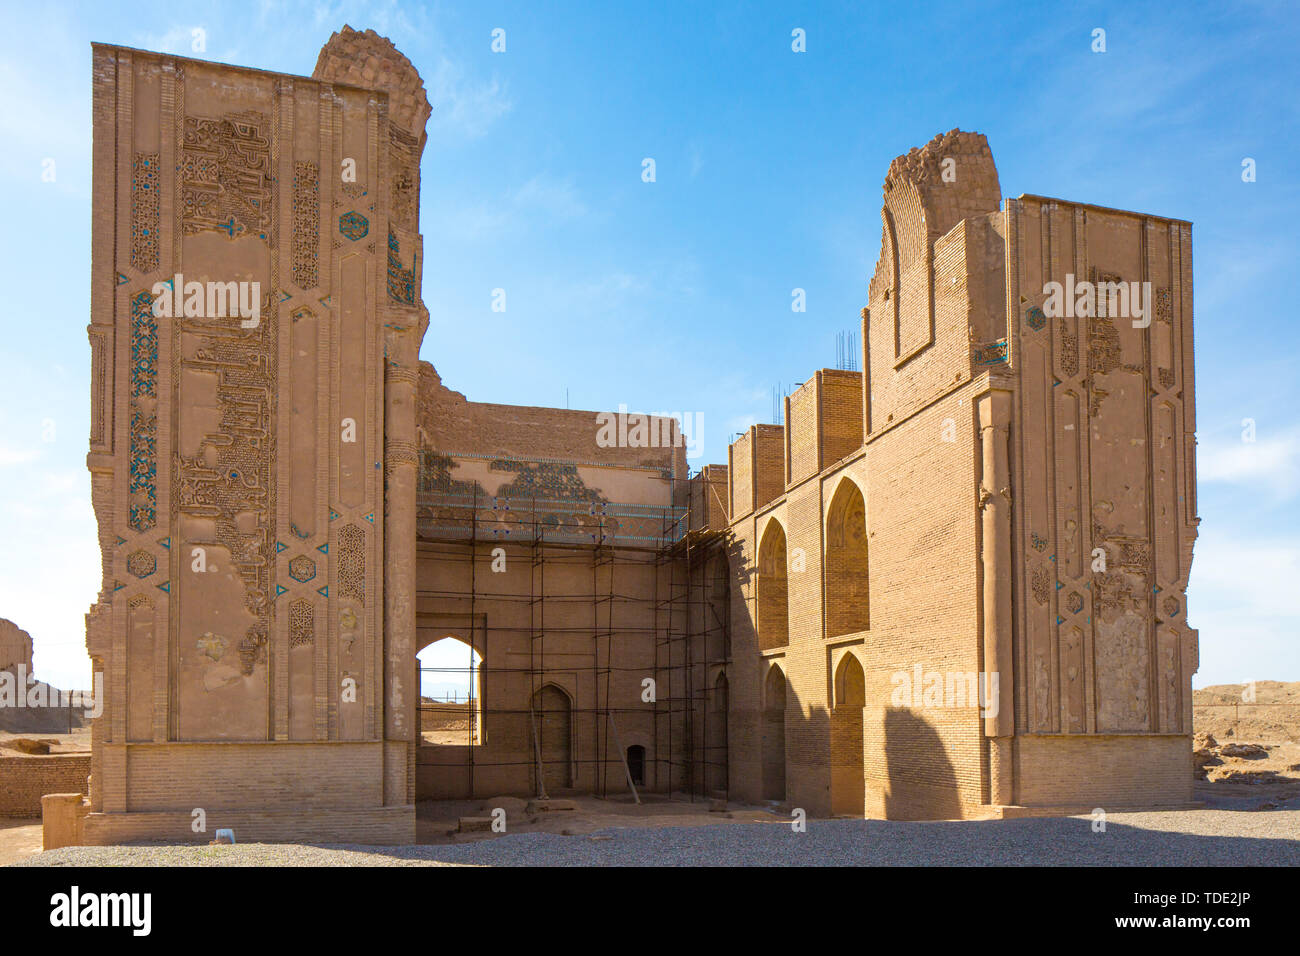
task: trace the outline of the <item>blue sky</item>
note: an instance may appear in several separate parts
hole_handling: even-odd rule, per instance
[[[1288,4],[931,4],[504,4],[474,1],[425,5],[388,3],[130,4],[4,3],[0,55],[0,173],[10,185],[0,256],[6,287],[27,292],[0,315],[0,613],[34,634],[38,675],[65,686],[86,684],[83,615],[99,589],[99,558],[85,462],[89,412],[90,41],[102,41],[308,75],[326,38],[344,23],[388,35],[422,72],[434,109],[423,165],[424,299],[433,317],[422,350],[448,384],[473,400],[559,406],[650,410],[702,414],[704,461],[724,461],[729,435],[770,416],[771,391],[835,363],[835,333],[855,329],[879,247],[880,185],[891,158],[955,126],[988,135],[1005,195],[1036,193],[1193,221],[1201,529],[1188,604],[1202,641],[1197,684],[1300,677],[1300,341],[1293,304],[1300,188],[1299,14]],[[790,312],[792,288],[807,289],[807,313]],[[507,289],[507,313],[490,311],[492,289]],[[657,182],[641,182],[642,158],[655,158]],[[807,53],[791,52],[792,29],[806,30]],[[506,30],[506,53],[490,51],[492,29]],[[1243,158],[1256,160],[1257,182],[1241,182]],[[1106,29],[1107,53],[1091,52],[1095,27]],[[1241,441],[1244,418],[1256,421],[1256,442]],[[192,53],[193,29],[205,30],[206,52]],[[41,181],[44,160],[54,159],[55,182]]]

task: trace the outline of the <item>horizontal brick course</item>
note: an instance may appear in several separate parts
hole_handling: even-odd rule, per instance
[[[11,756],[0,756],[0,817],[36,818],[41,816],[41,798],[45,793],[84,792],[91,769],[91,757],[89,753]]]

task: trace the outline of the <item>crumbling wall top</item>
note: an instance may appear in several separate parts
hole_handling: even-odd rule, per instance
[[[29,634],[7,619],[0,619],[0,671],[8,671],[17,674],[19,665],[25,668],[25,672],[30,675],[32,671],[33,642]]]
[[[996,211],[1000,207],[1001,194],[997,171],[986,138],[983,134],[955,129],[936,136],[922,147],[912,149],[892,160],[883,187],[884,202],[888,205],[894,192],[906,184],[918,192],[924,209],[927,229],[932,240],[941,236],[963,219]]]
[[[390,40],[372,30],[356,31],[346,24],[341,30],[334,33],[323,47],[312,75],[317,80],[379,90],[388,93],[390,120],[419,138],[423,146],[425,125],[431,113],[431,107],[420,75],[408,58],[399,51]]]
[[[893,306],[898,306],[898,293],[908,294],[909,290],[897,288],[911,274],[916,282],[929,267],[934,242],[963,220],[998,211],[1002,198],[997,172],[985,135],[954,129],[892,160],[883,185],[881,253],[869,289],[869,300],[878,301],[887,290],[894,290]]]

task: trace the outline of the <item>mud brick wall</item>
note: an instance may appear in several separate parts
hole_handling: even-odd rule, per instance
[[[754,472],[755,506],[761,507],[774,500],[781,494],[785,487],[784,472],[784,431],[783,426],[759,424],[751,427],[755,437],[754,450]]]
[[[862,373],[852,371],[827,369],[819,372],[820,398],[821,467],[827,467],[858,450],[863,445]]]
[[[863,375],[824,369],[786,401],[785,490],[770,498],[755,489],[756,431],[732,446],[733,684],[732,791],[786,801],[811,813],[846,812],[893,818],[962,818],[987,807],[1173,806],[1190,800],[1190,679],[1197,666],[1197,632],[1187,625],[1185,588],[1196,531],[1190,227],[1182,222],[1032,196],[1000,202],[997,175],[983,136],[953,131],[895,160],[884,185],[881,253],[863,314]],[[1077,281],[1151,283],[1147,326],[1116,315],[1078,319],[1044,315],[1047,280],[1066,283],[1071,272]],[[996,672],[999,706],[981,714],[979,692]],[[767,640],[774,619],[789,616],[787,640]],[[1108,570],[1089,567],[1094,547],[1106,552]],[[937,676],[939,699],[925,696]]]
[[[417,422],[420,446],[448,454],[489,454],[522,459],[558,459],[575,462],[670,469],[674,477],[686,477],[686,448],[678,422],[655,416],[646,431],[656,443],[648,447],[621,446],[600,443],[603,412],[510,405],[468,401],[465,396],[444,386],[436,369],[427,362],[420,362]],[[638,412],[627,412],[629,430],[636,425]]]
[[[690,480],[690,530],[724,530],[728,523],[728,470],[726,466],[716,465],[706,465]]]
[[[471,708],[468,703],[458,702],[432,702],[422,701],[418,707],[420,732],[458,730],[468,734],[472,721],[477,722],[477,707]]]
[[[19,818],[36,818],[41,816],[41,796],[50,793],[85,793],[87,777],[91,769],[91,756],[86,754],[65,754],[6,756],[0,757],[0,817]]]
[[[818,450],[818,429],[819,381],[815,376],[785,400],[786,484],[800,482],[819,471]]]
[[[741,435],[728,449],[729,503],[729,512],[732,519],[736,520],[750,514],[753,510],[753,482],[752,451],[753,435],[752,430]]]

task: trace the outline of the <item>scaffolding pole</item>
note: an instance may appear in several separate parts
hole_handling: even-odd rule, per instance
[[[608,797],[610,746],[614,746],[635,800],[641,799],[617,725],[618,716],[646,714],[631,696],[620,706],[615,696],[632,693],[640,681],[614,682],[615,674],[645,674],[644,665],[618,666],[619,642],[648,639],[656,693],[649,725],[654,752],[644,756],[666,772],[653,783],[671,798],[680,784],[691,801],[712,791],[715,767],[721,766],[725,789],[728,742],[711,743],[710,703],[718,703],[710,672],[729,663],[730,585],[713,595],[703,575],[724,537],[719,531],[692,532],[691,495],[678,496],[678,478],[670,476],[670,503],[685,498],[686,507],[613,505],[599,502],[532,497],[521,515],[511,499],[482,498],[478,484],[466,495],[425,494],[421,499],[421,553],[455,561],[457,550],[469,558],[468,592],[451,587],[419,588],[418,595],[439,605],[468,611],[469,685],[466,707],[468,754],[463,756],[471,799],[477,795],[480,768],[532,765],[538,797],[547,797],[547,756],[542,739],[549,711],[538,711],[538,696],[549,678],[545,638],[590,634],[592,707],[569,706],[568,764],[560,778],[575,786],[591,786]],[[476,686],[478,651],[485,663],[492,630],[528,636],[527,667],[508,664],[508,657],[489,669],[496,679],[527,672],[528,708],[489,707],[487,690]],[[491,587],[482,593],[477,570],[479,543],[486,540],[529,550],[528,593]],[[489,717],[526,714],[532,739],[531,760],[487,759],[474,748],[484,743]],[[480,607],[528,601],[527,626],[502,614],[480,621]],[[591,594],[582,594],[562,567],[582,563],[591,567]],[[561,564],[558,580],[579,593],[551,593],[547,587],[546,564]],[[652,574],[651,594],[638,593],[637,576],[620,576],[620,564]],[[591,627],[579,623],[563,606],[591,602]],[[548,630],[546,604],[560,605],[561,620]],[[579,755],[589,752],[593,775],[573,776],[588,760]],[[592,734],[593,750],[585,751],[584,733]],[[722,645],[715,654],[712,640],[721,632]],[[619,593],[619,580],[628,580],[628,593]],[[455,762],[434,762],[425,766],[455,767]]]

